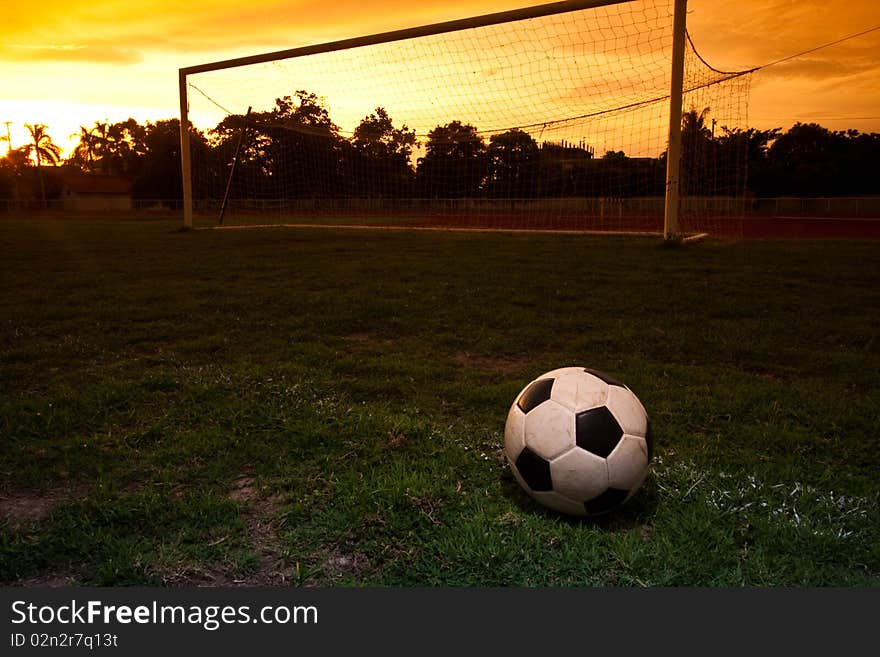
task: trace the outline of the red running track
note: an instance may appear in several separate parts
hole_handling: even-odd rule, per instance
[[[742,236],[746,238],[789,238],[812,239],[880,239],[880,218],[849,218],[779,216],[781,217],[748,217],[743,219]]]

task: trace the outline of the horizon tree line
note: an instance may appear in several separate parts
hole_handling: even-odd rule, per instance
[[[209,131],[191,130],[195,198],[219,198],[225,193],[233,160],[236,164],[230,198],[454,198],[621,197],[662,195],[665,185],[666,152],[654,157],[630,157],[622,151],[609,150],[599,158],[587,144],[537,142],[528,132],[515,128],[485,137],[475,126],[456,120],[432,128],[422,143],[408,126],[397,126],[381,105],[362,119],[349,137],[344,135],[315,94],[302,90],[278,99],[270,110],[227,116]],[[708,126],[711,108],[691,109],[682,116],[682,190],[685,195],[728,195],[744,189],[754,196],[835,196],[880,194],[880,178],[871,174],[880,158],[880,134],[853,130],[831,131],[815,123],[797,123],[787,131],[721,127],[718,136]],[[136,199],[181,199],[179,120],[169,119],[141,124],[131,118],[115,123],[96,121],[92,127],[81,126],[73,153],[65,160],[43,123],[26,124],[30,141],[0,159],[0,199],[55,198],[61,194],[61,171],[130,176]]]

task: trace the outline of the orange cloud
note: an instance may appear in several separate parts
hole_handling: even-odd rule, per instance
[[[249,47],[259,52],[265,49],[283,48],[433,22],[527,5],[528,1],[440,2],[414,3],[404,0],[385,0],[369,3],[347,0],[330,3],[323,0],[266,0],[243,3],[238,0],[195,0],[185,3],[168,0],[148,0],[134,4],[112,0],[84,1],[44,0],[38,13],[25,3],[17,3],[9,9],[0,28],[0,42],[14,45],[0,49],[0,61],[64,61],[132,63],[153,52],[220,52]]]
[[[62,43],[40,44],[20,44],[12,43],[0,47],[0,59],[12,62],[54,62],[52,61],[95,63],[103,63],[123,65],[134,64],[143,60],[142,54],[136,50],[99,43]]]
[[[875,0],[849,0],[844,11],[840,4],[819,0],[739,0],[734,14],[712,0],[691,0],[688,27],[700,50],[713,62],[742,69],[762,65],[861,31],[880,24],[880,4]],[[820,51],[812,56],[813,61],[834,61],[846,65],[863,56],[869,56],[875,66],[880,64],[880,52],[877,48],[879,34],[875,34]]]

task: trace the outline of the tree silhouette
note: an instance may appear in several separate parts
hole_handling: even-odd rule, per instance
[[[113,123],[96,121],[92,128],[81,126],[79,133],[74,133],[71,137],[78,136],[79,140],[67,162],[78,169],[92,173],[137,175],[145,153],[144,141],[146,128],[130,117],[124,121]]]
[[[114,139],[113,167],[111,167],[114,173],[131,175],[137,173],[137,169],[146,151],[145,139],[147,129],[132,118],[128,118],[124,121],[113,124],[109,130]]]
[[[292,95],[278,98],[271,109],[226,117],[210,131],[210,140],[193,128],[191,146],[196,175],[193,180],[195,199],[222,198],[238,136],[244,135],[231,198],[286,199],[402,198],[415,196],[456,199],[489,196],[494,198],[571,197],[599,198],[662,195],[665,185],[665,151],[655,158],[631,157],[621,150],[609,150],[599,159],[586,143],[536,143],[528,133],[515,128],[492,136],[486,143],[475,126],[454,120],[431,129],[414,171],[413,158],[419,145],[415,132],[405,125],[398,128],[382,105],[363,118],[346,140],[319,96],[300,89]],[[852,130],[834,132],[816,124],[796,124],[785,133],[778,128],[766,130],[721,127],[716,133],[710,107],[682,113],[682,194],[687,195],[724,196],[741,192],[744,185],[757,196],[794,195],[806,196],[880,194],[880,177],[876,176],[876,162],[880,160],[880,135]],[[86,171],[132,175],[136,198],[181,199],[179,124],[176,120],[144,124],[130,119],[118,123],[100,122],[79,129],[79,142],[67,163]],[[32,141],[0,159],[0,197],[27,200],[42,197],[57,191],[47,185],[58,181],[42,176],[45,163],[57,164],[61,153],[42,124],[28,125]]]
[[[123,121],[114,123],[96,121],[93,129],[89,130],[93,153],[92,156],[97,165],[97,169],[103,174],[135,174],[140,158],[144,153],[145,128],[132,118]],[[80,144],[83,144],[84,129],[80,131]]]
[[[110,132],[110,125],[108,121],[101,122],[96,120],[92,133],[95,144],[95,160],[100,171],[105,174],[110,173],[110,169],[114,147],[113,141],[114,137]]]
[[[880,195],[880,178],[877,174],[877,164],[880,160],[880,133],[862,133],[856,130],[847,130],[845,140],[845,152],[842,173],[845,183],[841,187],[841,192],[850,195],[865,194]]]
[[[487,174],[487,156],[485,143],[474,126],[456,121],[436,127],[428,133],[425,156],[419,160],[417,172],[422,192],[429,197],[452,198],[472,197],[478,194]]]
[[[94,128],[88,128],[84,126],[80,126],[80,132],[71,134],[71,138],[78,134],[79,139],[68,162],[76,167],[89,172],[94,172],[96,167],[96,161],[99,156],[100,145],[98,136]]]
[[[269,112],[256,115],[257,123],[265,126],[264,131],[269,138],[263,152],[266,177],[263,182],[268,195],[277,198],[310,198],[338,196],[338,190],[344,187],[341,173],[342,143],[338,128],[330,118],[328,110],[315,94],[302,90],[297,90],[294,95],[276,99],[274,108]]]
[[[0,158],[0,198],[8,200],[14,200],[20,198],[20,185],[22,180],[28,169],[32,168],[30,160],[24,151],[24,147],[19,148],[8,151],[6,155]]]
[[[401,196],[410,191],[413,173],[410,161],[413,149],[417,144],[416,134],[405,125],[401,128],[396,128],[386,110],[378,106],[375,112],[363,118],[355,129],[351,139],[351,167],[345,172],[361,184],[352,190],[355,194],[371,197],[388,197]]]
[[[772,190],[775,176],[769,165],[768,154],[771,143],[778,138],[780,128],[775,128],[767,130],[731,128],[723,126],[717,140],[720,161],[736,166],[738,189],[746,188],[759,195]]]
[[[716,159],[715,143],[711,130],[705,125],[712,110],[708,106],[699,111],[694,107],[682,114],[681,129],[680,190],[683,195],[703,195],[710,194],[713,182],[708,172],[715,171]]]
[[[706,119],[710,116],[711,108],[707,107],[698,112],[693,106],[690,110],[683,112],[682,117],[682,135],[698,136],[704,139],[710,140],[713,136],[711,131],[706,125]]]
[[[354,147],[372,156],[379,158],[390,156],[397,156],[405,160],[409,159],[416,142],[415,132],[408,129],[406,125],[401,128],[395,128],[392,121],[384,107],[377,107],[374,113],[364,117],[354,131],[352,141]]]
[[[811,196],[825,192],[836,193],[841,171],[841,158],[843,147],[841,136],[817,124],[796,123],[792,128],[777,139],[769,150],[769,159],[775,170],[788,172],[780,184],[783,194]]]
[[[768,162],[774,174],[777,193],[805,196],[870,194],[880,192],[876,171],[876,164],[880,155],[880,134],[864,134],[854,130],[833,132],[815,123],[797,123],[785,133],[778,136],[768,151]]]
[[[182,195],[182,185],[180,151],[180,123],[178,119],[169,119],[150,123],[143,127],[143,153],[140,157],[139,172],[134,181],[132,192],[134,197],[140,199],[181,201]],[[205,161],[209,149],[208,142],[204,135],[195,128],[191,128],[190,139],[194,161]],[[204,198],[208,195],[199,178],[193,181],[195,198]]]
[[[249,115],[235,114],[226,116],[210,132],[210,150],[206,154],[208,161],[204,163],[205,177],[202,182],[209,197],[218,198],[224,196],[234,157],[238,154],[233,185],[230,189],[230,198],[240,198],[248,196],[264,196],[264,190],[259,181],[270,175],[266,163],[266,150],[272,141],[256,120],[261,118],[265,121],[266,113]],[[249,189],[239,182],[243,180],[258,181]]]
[[[28,158],[33,157],[37,167],[40,186],[42,204],[46,208],[46,201],[45,184],[42,169],[42,164],[45,160],[54,166],[59,163],[61,152],[61,148],[54,143],[46,131],[46,126],[43,124],[25,124],[30,134],[31,142],[24,146],[23,151]]]
[[[529,198],[536,194],[540,157],[539,147],[533,138],[527,133],[518,129],[512,129],[503,133],[491,136],[488,148],[488,155],[491,171],[488,186],[489,194],[496,197]]]
[[[31,141],[24,146],[24,152],[28,158],[33,158],[37,167],[42,166],[43,162],[47,162],[52,165],[57,165],[60,160],[61,148],[54,143],[47,132],[47,126],[43,124],[25,124],[30,134]]]

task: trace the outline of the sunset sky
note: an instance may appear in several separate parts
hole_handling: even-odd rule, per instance
[[[178,116],[177,70],[196,64],[532,5],[529,0],[427,0],[417,3],[401,0],[339,0],[332,2],[313,0],[189,0],[144,0],[134,3],[111,0],[39,0],[6,4],[0,24],[0,63],[4,90],[0,99],[0,136],[5,137],[8,120],[14,148],[25,141],[24,123],[45,123],[55,141],[69,152],[71,134],[99,120],[120,121],[130,116],[142,122]],[[689,29],[697,46],[709,62],[725,71],[754,67],[880,25],[880,1],[850,0],[846,3],[812,0],[689,0]],[[854,128],[872,133],[880,131],[880,29],[860,38],[761,71],[753,80],[748,122],[757,128],[789,127],[795,122],[818,122],[832,129]]]

